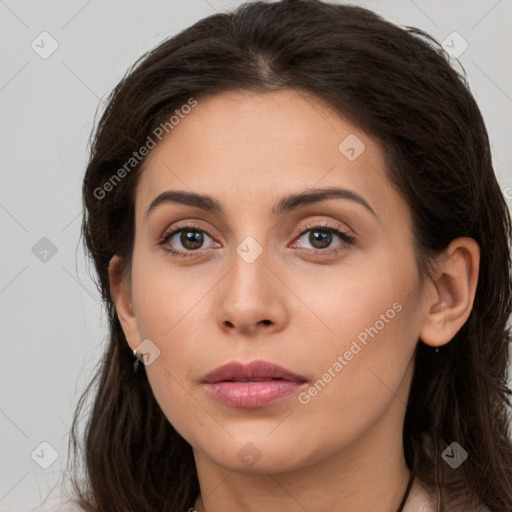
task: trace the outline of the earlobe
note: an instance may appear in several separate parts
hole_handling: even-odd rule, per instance
[[[466,237],[461,237],[452,241],[448,248],[438,261],[438,271],[432,292],[426,304],[426,311],[422,327],[419,336],[424,343],[433,347],[437,347],[447,344],[455,335],[465,323],[471,312],[477,287],[480,256],[480,248],[474,239]]]
[[[110,261],[109,266],[109,277],[111,298],[114,303],[117,313],[120,322],[127,341],[131,349],[135,349],[140,342],[137,320],[132,303],[130,284],[126,282],[126,278],[122,274],[122,263],[120,258],[115,254]]]

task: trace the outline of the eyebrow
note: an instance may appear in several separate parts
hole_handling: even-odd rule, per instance
[[[314,189],[299,193],[291,194],[280,199],[272,208],[272,213],[278,215],[288,212],[303,206],[335,198],[350,200],[361,205],[377,218],[378,216],[365,199],[354,191],[345,188],[329,187],[331,188]],[[210,196],[187,191],[177,190],[167,190],[156,197],[151,203],[146,211],[146,217],[160,206],[167,203],[171,203],[182,204],[199,208],[208,212],[224,214],[224,211],[219,201]]]

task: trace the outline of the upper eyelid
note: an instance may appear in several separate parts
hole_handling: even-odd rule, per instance
[[[214,238],[210,233],[208,229],[201,227],[197,221],[188,221],[190,222],[185,221],[184,224],[171,228],[165,229],[161,237],[161,238],[168,237],[174,235],[183,230],[187,229],[200,231],[205,233],[212,238]]]
[[[319,221],[311,221],[307,223],[303,226],[297,232],[295,236],[298,236],[302,234],[306,231],[313,229],[316,227],[327,229],[337,229],[348,234],[352,234],[352,229],[346,229],[336,224],[338,221]],[[165,229],[162,236],[166,236],[170,234],[174,234],[184,229],[194,229],[205,232],[210,236],[212,236],[207,228],[201,227],[197,221],[191,221],[189,222],[185,221],[184,224],[179,225],[170,229]]]
[[[305,224],[299,231],[296,236],[299,236],[312,229],[317,228],[328,230],[338,230],[350,236],[356,236],[352,234],[352,230],[346,229],[337,222],[339,221],[312,221]]]

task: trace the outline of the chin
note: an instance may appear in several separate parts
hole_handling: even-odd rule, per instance
[[[275,432],[268,436],[269,429],[252,430],[252,434],[241,435],[237,433],[234,438],[224,439],[224,443],[217,439],[212,441],[209,446],[198,446],[199,450],[204,453],[217,464],[231,471],[254,474],[274,474],[288,472],[312,466],[333,454],[333,446],[316,446],[311,444],[311,438],[309,443],[304,444],[304,436],[298,436],[296,429],[290,436],[284,431],[279,434]],[[216,447],[212,451],[212,446]]]

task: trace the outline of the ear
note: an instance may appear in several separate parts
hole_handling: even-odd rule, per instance
[[[461,237],[452,241],[438,262],[438,271],[433,290],[426,305],[427,310],[419,336],[425,344],[435,347],[447,344],[451,340],[464,324],[470,315],[474,300],[477,284],[480,259],[480,248],[473,238]]]
[[[122,274],[122,270],[121,259],[115,254],[110,261],[109,269],[110,292],[124,333],[129,346],[133,350],[139,345],[141,340],[137,320],[132,303],[131,285],[128,278]]]

